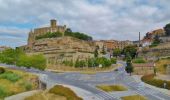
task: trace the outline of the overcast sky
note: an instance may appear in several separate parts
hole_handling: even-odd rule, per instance
[[[69,27],[74,31],[84,32],[91,36],[95,39],[105,39],[128,40],[138,40],[138,32],[141,32],[142,36],[147,32],[155,29],[164,27],[168,23],[170,22],[170,0],[0,0],[0,45],[5,45],[14,47],[16,46],[25,45],[27,41],[28,33],[31,29],[38,27],[45,26],[49,26],[49,19],[57,19],[59,24],[63,25],[67,25]]]

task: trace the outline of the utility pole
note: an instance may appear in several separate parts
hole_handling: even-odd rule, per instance
[[[139,34],[139,46],[138,44],[139,48],[141,44],[140,35],[140,31]]]

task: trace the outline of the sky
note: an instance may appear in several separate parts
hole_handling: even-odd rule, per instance
[[[140,31],[143,37],[145,33],[155,29],[162,28],[168,23],[170,23],[170,0],[0,0],[0,46],[4,45],[12,47],[15,47],[27,44],[28,32],[32,29],[44,26],[48,26],[50,19],[56,19],[58,24],[62,25],[66,25],[74,31],[83,32],[93,37],[93,39],[98,40],[102,39],[103,40],[109,39],[120,40],[138,40],[138,34]]]

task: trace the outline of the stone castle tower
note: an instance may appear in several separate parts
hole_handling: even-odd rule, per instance
[[[30,31],[29,33],[28,40],[28,46],[31,47],[32,47],[32,46],[35,41],[36,36],[39,36],[47,33],[48,32],[59,32],[63,33],[63,37],[64,35],[64,33],[66,29],[66,25],[62,26],[57,25],[57,21],[55,19],[51,19],[53,20],[50,20],[50,26],[49,27],[35,28],[35,29]]]

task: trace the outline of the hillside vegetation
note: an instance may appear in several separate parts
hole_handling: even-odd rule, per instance
[[[87,35],[83,33],[77,32],[73,32],[69,30],[66,30],[64,34],[64,36],[69,36],[83,40],[88,40],[86,41],[92,40],[92,37]],[[63,35],[63,33],[59,32],[49,32],[47,33],[43,34],[45,35],[36,36],[37,41],[39,39],[47,38],[51,38],[62,37]]]
[[[33,55],[27,55],[19,49],[6,49],[6,50],[0,53],[0,63],[4,63],[9,64],[20,66],[26,67],[28,68],[33,67],[38,69],[43,70],[46,68],[46,61],[45,57],[41,54]]]
[[[2,67],[0,67],[0,99],[3,99],[5,97],[17,94],[23,92],[33,90],[38,88],[38,77],[32,74],[26,72],[14,70],[9,69],[5,69]]]
[[[65,87],[61,85],[57,85],[55,86],[48,91],[41,92],[34,95],[26,98],[25,100],[83,100],[83,99],[79,97],[69,88]]]
[[[162,74],[166,74],[166,69],[168,64],[170,64],[170,58],[164,58],[166,59],[161,59],[156,62],[156,66],[157,72],[161,73]]]

